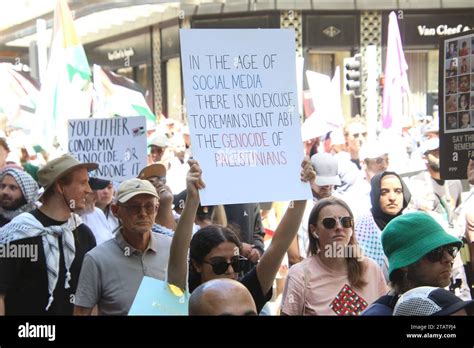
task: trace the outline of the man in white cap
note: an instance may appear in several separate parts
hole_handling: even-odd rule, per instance
[[[149,146],[150,150],[150,157],[151,163],[156,163],[162,161],[164,155],[166,150],[170,146],[170,142],[168,138],[165,133],[158,129],[152,136],[150,140]]]
[[[309,244],[307,227],[310,214],[313,207],[319,200],[332,196],[334,187],[340,185],[341,181],[338,175],[338,162],[336,158],[330,154],[326,153],[317,153],[311,157],[311,162],[316,174],[316,179],[310,183],[313,196],[313,200],[311,202],[307,202],[306,208],[296,237],[288,250],[288,259],[290,266],[301,261],[306,257]]]
[[[0,313],[10,315],[72,315],[75,293],[84,255],[95,246],[96,242],[91,230],[83,224],[75,211],[86,208],[86,197],[91,191],[88,181],[88,171],[98,168],[96,163],[81,163],[70,155],[66,154],[47,163],[38,173],[39,184],[43,187],[44,192],[41,198],[42,206],[38,209],[20,214],[0,230],[0,244],[6,245],[8,242],[11,249],[14,245],[26,248],[29,255],[22,257],[0,258]]]
[[[359,157],[361,162],[361,167],[365,175],[365,178],[370,187],[371,178],[379,173],[386,171],[389,165],[389,160],[388,151],[382,142],[378,140],[372,140],[364,143],[361,148],[359,153]]]
[[[161,280],[165,280],[170,250],[171,238],[162,234],[151,232],[159,204],[159,197],[154,186],[149,181],[136,178],[122,182],[117,192],[117,202],[112,205],[112,212],[119,219],[121,226],[114,238],[104,242],[85,256],[76,294],[74,315],[91,315],[97,305],[99,315],[127,315],[130,309],[143,277],[147,276]]]

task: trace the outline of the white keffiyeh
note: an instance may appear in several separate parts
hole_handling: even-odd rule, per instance
[[[8,210],[0,207],[0,215],[1,215],[10,221],[10,220],[24,212],[28,212],[32,211],[37,208],[36,204],[39,194],[39,189],[38,185],[34,179],[27,173],[18,169],[12,168],[5,168],[0,173],[0,180],[4,179],[5,175],[9,175],[14,178],[22,193],[26,203],[14,210]]]
[[[34,237],[41,236],[45,255],[48,278],[48,286],[49,298],[46,310],[48,310],[54,300],[53,293],[57,283],[59,270],[59,264],[60,256],[58,240],[58,236],[62,236],[62,241],[64,256],[66,272],[65,289],[69,288],[69,282],[71,278],[70,268],[75,256],[75,244],[73,232],[82,222],[78,215],[72,214],[66,223],[60,225],[45,227],[30,213],[23,213],[14,218],[12,221],[0,229],[0,244],[6,244],[17,240]]]

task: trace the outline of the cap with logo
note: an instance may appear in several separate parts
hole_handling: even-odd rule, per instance
[[[118,189],[117,196],[117,201],[121,203],[125,203],[126,202],[137,195],[142,194],[147,194],[155,197],[159,199],[159,197],[154,186],[150,182],[146,180],[142,180],[137,178],[133,178],[125,181],[120,184]]]

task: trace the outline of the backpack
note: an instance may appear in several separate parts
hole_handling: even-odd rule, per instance
[[[398,300],[399,296],[395,295],[384,295],[378,299],[360,314],[362,316],[392,316],[394,308]]]

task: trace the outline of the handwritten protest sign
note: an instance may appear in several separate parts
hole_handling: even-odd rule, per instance
[[[180,31],[181,53],[188,119],[194,157],[201,163],[206,188],[200,194],[202,205],[305,199],[311,198],[310,187],[299,180],[300,164],[303,158],[303,151],[297,102],[294,30],[267,29],[221,30],[185,29]]]
[[[140,170],[146,166],[146,122],[145,117],[113,117],[115,118],[93,119],[74,119],[68,121],[68,151],[73,155],[81,162],[94,162],[99,164],[99,168],[90,175],[114,181],[122,181],[137,176]]]
[[[141,283],[130,310],[129,311],[129,315],[187,315],[188,311],[189,293],[184,293],[178,288],[163,281],[145,276]]]
[[[439,120],[440,140],[440,171],[442,179],[465,179],[469,157],[474,159],[474,33],[470,31],[444,38],[443,43],[440,47],[440,65],[439,84],[440,116]]]

